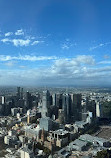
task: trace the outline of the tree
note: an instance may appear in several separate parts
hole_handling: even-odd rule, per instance
[[[98,152],[96,157],[94,158],[111,158],[111,151],[107,150],[103,150],[99,152]]]

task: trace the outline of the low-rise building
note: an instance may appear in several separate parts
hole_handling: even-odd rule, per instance
[[[58,157],[59,158],[70,158],[68,157],[72,154],[71,153],[68,149],[67,147],[63,148],[62,149],[58,151],[57,156],[55,155],[56,158]]]
[[[17,116],[17,112],[18,113],[22,114],[23,112],[23,108],[17,107],[19,108],[11,108],[11,112],[12,116]]]
[[[25,136],[29,138],[33,138],[37,140],[38,142],[40,131],[41,131],[40,126],[36,124],[33,124],[29,126],[26,126],[25,131]]]
[[[15,135],[12,136],[8,135],[4,137],[4,144],[17,148],[21,146],[21,143]]]
[[[102,138],[92,136],[88,134],[83,134],[85,135],[82,135],[78,138],[81,140],[92,143],[94,145],[104,147],[110,147],[111,145],[111,143],[109,142],[110,141]]]
[[[60,130],[52,131],[49,133],[51,138],[53,138],[55,140],[56,144],[56,146],[61,147],[68,144],[68,142],[70,138],[70,133],[67,131],[62,129],[58,129]]]
[[[83,151],[87,149],[87,144],[89,143],[84,141],[77,139],[76,140],[70,143],[68,147],[69,147],[69,150],[74,150]]]

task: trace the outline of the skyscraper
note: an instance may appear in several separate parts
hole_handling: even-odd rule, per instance
[[[26,95],[26,104],[25,105],[27,110],[32,107],[32,99],[31,95],[27,90]]]
[[[102,115],[102,107],[100,102],[96,101],[96,117],[101,117]]]
[[[81,99],[82,99],[81,94],[71,94],[71,115],[74,120],[81,120],[82,112]]]
[[[17,87],[17,93],[16,97],[17,95],[17,100],[21,99],[20,98],[20,87]]]
[[[20,98],[23,99],[23,88],[21,88]]]
[[[5,104],[5,96],[2,96],[1,99],[1,103],[4,104]]]
[[[70,103],[71,99],[70,101],[70,95],[68,94],[63,94],[62,99],[62,108],[64,111],[65,120],[68,121],[70,117],[70,109],[71,101]]]
[[[49,116],[50,104],[50,94],[48,90],[44,91],[43,91],[42,104],[42,117],[44,117]]]
[[[52,105],[55,106],[56,106],[56,94],[52,94]]]
[[[15,105],[17,107],[23,107],[24,106],[23,93],[23,88],[19,87],[17,87],[17,90],[15,98],[13,96],[13,105]]]

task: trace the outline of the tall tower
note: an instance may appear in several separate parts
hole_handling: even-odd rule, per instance
[[[27,114],[27,124],[31,123],[30,122],[30,111],[28,109]]]
[[[17,87],[16,97],[13,103],[14,103],[16,107],[24,107],[23,93],[23,88]]]
[[[81,102],[82,98],[81,94],[71,94],[71,116],[73,116],[74,120],[81,120],[82,110]]]
[[[2,101],[2,104],[5,104],[5,96],[3,96],[1,97]]]
[[[53,94],[52,97],[52,102],[53,106],[56,106],[56,94]]]
[[[50,104],[50,94],[48,90],[44,91],[43,91],[42,104],[42,117],[44,117],[49,116]]]
[[[58,111],[59,114],[58,115],[59,123],[62,124],[64,123],[64,110],[63,109],[59,109],[59,113]]]
[[[32,99],[31,95],[27,90],[26,95],[26,109],[28,109],[32,107]]]
[[[20,87],[17,87],[17,98],[19,101],[20,97]]]
[[[23,99],[23,88],[21,88],[21,91],[20,98]]]
[[[62,109],[64,110],[65,120],[68,121],[70,117],[70,95],[68,94],[63,94],[62,101]]]
[[[100,102],[96,102],[96,117],[101,117],[102,115],[102,110],[101,103]]]

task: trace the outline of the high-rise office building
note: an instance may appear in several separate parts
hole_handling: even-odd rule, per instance
[[[52,94],[52,105],[55,106],[56,106],[56,94]]]
[[[62,109],[62,94],[58,93],[56,95],[56,106],[60,109]]]
[[[97,109],[95,100],[90,100],[89,99],[88,103],[87,107],[88,105],[88,109],[91,113],[92,111],[93,117],[94,118],[96,118],[96,107]]]
[[[42,117],[44,117],[49,116],[50,104],[50,94],[48,90],[44,91],[43,90],[42,103]]]
[[[1,99],[1,103],[4,104],[5,104],[5,96],[2,96]]]
[[[58,116],[59,123],[62,124],[64,123],[64,110],[63,109],[59,109]]]
[[[17,95],[17,100],[21,99],[20,98],[20,87],[17,87],[17,93],[16,97]]]
[[[101,103],[97,101],[96,104],[96,117],[102,117],[102,108]]]
[[[27,90],[26,95],[26,100],[25,105],[27,110],[30,108],[32,108],[32,96],[31,95]]]
[[[20,98],[23,99],[23,88],[21,88]]]
[[[81,102],[82,98],[81,94],[71,94],[71,115],[73,120],[81,120],[82,113],[82,109]]]
[[[70,108],[71,102],[70,95],[68,94],[63,94],[62,99],[62,108],[64,111],[65,121],[69,121],[70,115]]]
[[[13,106],[18,107],[24,107],[24,103],[23,94],[23,88],[19,87],[17,87],[17,90],[16,95],[17,96],[13,97]]]

